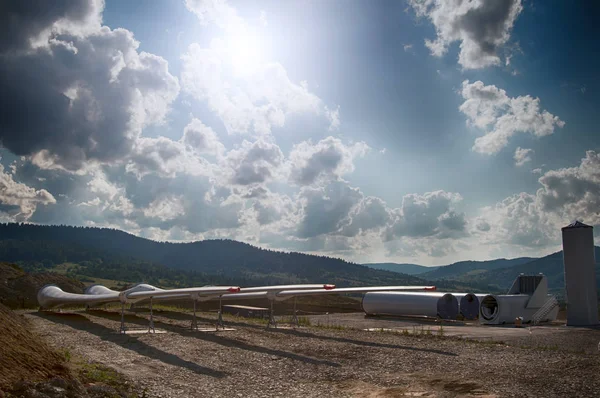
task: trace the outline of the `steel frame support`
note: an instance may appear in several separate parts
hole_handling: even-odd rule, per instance
[[[294,298],[293,311],[293,315],[291,323],[294,328],[299,327],[299,322],[297,314],[297,301],[295,296]]]
[[[125,303],[122,303],[121,310],[121,322],[119,330],[120,335],[121,334],[125,334],[127,329],[125,326],[124,317],[124,313]]]
[[[267,325],[267,329],[271,327],[272,326],[276,328],[277,328],[277,324],[276,320],[274,316],[274,300],[272,299],[270,299],[270,307],[269,320]]]
[[[191,323],[191,330],[198,330],[197,320],[196,315],[196,299],[193,299],[193,317]]]
[[[153,299],[154,298],[150,297],[150,306],[149,304],[150,312],[150,318],[149,322],[148,333],[155,333],[155,330],[153,316],[153,309],[152,302],[153,304]]]
[[[216,330],[218,331],[220,327],[223,331],[225,328],[225,326],[223,321],[222,312],[222,296],[219,296],[219,303],[218,316],[216,326]]]

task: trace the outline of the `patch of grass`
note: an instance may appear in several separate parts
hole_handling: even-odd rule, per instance
[[[298,318],[298,326],[303,326],[307,327],[312,326],[312,324],[309,318],[305,316],[301,316],[299,317]],[[281,318],[279,322],[284,323],[289,323],[291,324],[293,320],[293,316],[285,316]],[[262,319],[258,318],[259,322],[260,321],[264,321],[264,323],[268,323],[268,318],[266,319]]]
[[[318,328],[332,330],[346,330],[353,329],[350,327],[345,325],[339,324],[323,324],[319,321],[316,325],[312,325]]]
[[[65,348],[62,353],[64,357],[65,361],[66,362],[70,362],[72,357],[71,353],[69,349]]]
[[[79,371],[79,375],[82,382],[87,383],[98,383],[98,382],[109,385],[114,387],[119,385],[123,383],[122,377],[114,370],[110,368],[100,364],[92,363],[85,363],[80,365]]]
[[[430,327],[425,328],[424,326],[412,326],[412,332],[408,329],[384,329],[386,328],[375,329],[376,332],[387,333],[409,337],[424,338],[428,338],[439,339],[444,338],[448,339],[456,337],[446,335],[444,328],[441,324],[436,334]]]
[[[444,325],[440,325],[439,329],[438,330],[438,335],[439,337],[443,337],[445,336],[445,332],[443,326]]]
[[[85,362],[81,360],[75,360],[72,367],[74,375],[85,385],[105,386],[113,388],[115,391],[114,397],[139,398],[139,395],[133,391],[133,387],[126,378],[115,370],[107,366],[97,363]],[[146,392],[144,391],[142,396],[146,396]]]
[[[431,329],[429,326],[426,330],[424,327],[425,326],[420,326],[420,328],[417,326],[413,326],[413,333],[411,333],[415,336],[432,336]]]

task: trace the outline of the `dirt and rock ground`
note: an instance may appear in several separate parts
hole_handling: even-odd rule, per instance
[[[228,318],[228,323],[235,331],[203,332],[189,330],[191,314],[174,311],[155,311],[155,326],[166,333],[149,334],[143,333],[122,335],[118,333],[120,314],[115,311],[90,311],[54,313],[24,312],[36,331],[52,345],[87,359],[107,365],[125,375],[150,397],[402,397],[406,396],[447,397],[465,396],[490,397],[600,397],[600,330],[581,329],[573,330],[558,326],[513,332],[506,328],[496,328],[496,336],[474,340],[472,335],[452,331],[465,325],[444,325],[440,333],[439,325],[366,318],[361,314],[335,314],[310,317],[311,326],[295,329],[265,329],[264,323]],[[126,314],[127,326],[134,330],[148,327],[148,312]],[[214,324],[214,314],[203,313],[199,318],[200,323]],[[385,331],[369,332],[365,328],[377,328]]]

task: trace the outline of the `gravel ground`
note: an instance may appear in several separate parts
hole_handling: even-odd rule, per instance
[[[407,331],[411,333],[415,331],[430,330],[433,334],[437,334],[441,328],[445,336],[452,337],[459,337],[473,340],[497,342],[519,347],[566,351],[575,353],[600,354],[600,328],[578,328],[566,327],[564,320],[532,327],[526,325],[521,328],[516,328],[512,325],[493,326],[489,325],[482,325],[475,321],[462,322],[425,320],[391,317],[365,317],[364,313],[341,313],[324,315],[313,315],[308,317],[313,325],[350,327],[355,329],[382,328],[400,332]]]
[[[216,397],[389,397],[416,396],[439,397],[471,396],[486,397],[600,397],[600,354],[556,349],[523,347],[520,343],[512,344],[483,343],[450,337],[420,336],[406,336],[399,333],[370,332],[342,327],[309,327],[296,330],[265,330],[263,325],[245,321],[228,322],[237,330],[226,332],[189,332],[190,317],[186,314],[164,311],[155,313],[155,325],[168,333],[118,335],[119,313],[107,311],[72,313],[27,313],[38,333],[42,335],[54,346],[68,349],[86,358],[113,367],[144,387],[151,397],[211,396]],[[128,327],[147,328],[147,314],[138,313],[126,315]],[[565,333],[565,341],[583,338],[577,333]],[[600,340],[598,331],[589,331],[585,338]],[[201,321],[212,322],[214,315],[203,314]]]

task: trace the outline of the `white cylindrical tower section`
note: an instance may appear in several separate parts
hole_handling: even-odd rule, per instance
[[[597,285],[595,269],[595,253],[593,233],[593,228],[577,221],[567,226],[562,228],[564,270],[567,304],[567,326],[587,326],[599,324]]]
[[[460,293],[453,293],[459,300],[459,304],[460,314],[467,320],[473,320],[478,318],[480,310],[480,302],[486,294]]]
[[[370,292],[365,294],[363,298],[362,305],[364,312],[369,315],[417,316],[432,317],[438,317],[442,319],[456,319],[459,312],[459,308],[458,301],[453,294],[433,292],[391,292]]]

